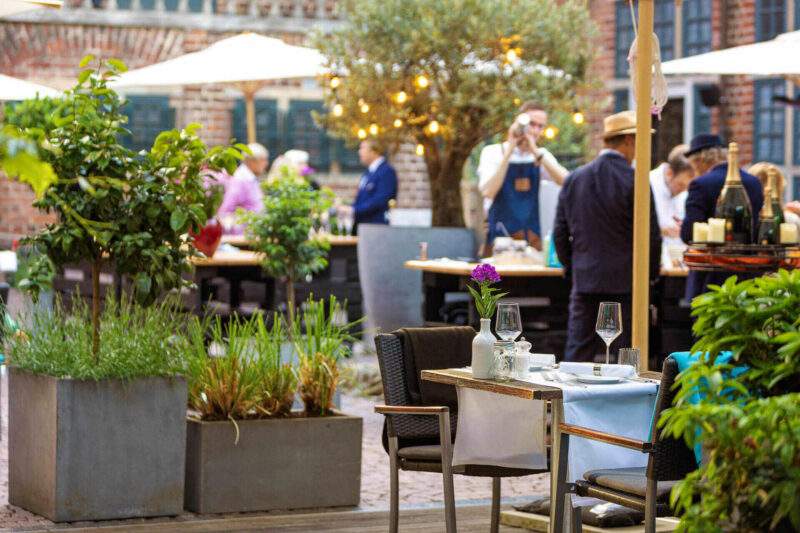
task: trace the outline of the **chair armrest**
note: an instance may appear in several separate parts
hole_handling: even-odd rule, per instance
[[[579,426],[563,423],[559,424],[560,432],[567,434],[607,443],[613,445],[632,449],[646,453],[650,453],[653,449],[652,443],[621,436]]]
[[[449,407],[445,406],[399,406],[377,405],[374,408],[376,413],[387,415],[438,415],[442,413],[449,413]]]

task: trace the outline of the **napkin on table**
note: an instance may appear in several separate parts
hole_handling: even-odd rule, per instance
[[[608,364],[599,364],[579,362],[561,362],[559,368],[560,371],[573,374],[582,375],[594,375],[595,366],[600,368],[600,375],[605,376],[625,378],[635,376],[635,371],[634,367],[630,365]]]

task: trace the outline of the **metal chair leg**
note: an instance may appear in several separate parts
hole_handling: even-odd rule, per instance
[[[457,533],[452,463],[452,447],[449,414],[449,410],[439,414],[439,425],[443,484],[445,507],[446,533]]]
[[[571,493],[565,495],[566,500],[565,503],[569,514],[570,524],[570,529],[571,533],[582,533],[582,526],[581,507],[574,506],[573,497]]]
[[[492,480],[492,494],[491,517],[490,533],[498,533],[499,529],[501,494],[501,477],[494,477]]]
[[[397,437],[389,437],[390,477],[390,492],[389,529],[390,533],[398,533],[399,523],[399,471],[397,455],[398,449],[398,441]]]
[[[561,533],[564,529],[564,514],[565,498],[567,494],[567,480],[568,464],[567,464],[569,444],[569,434],[561,433],[559,438],[560,442],[557,451],[557,474],[555,495],[553,497],[555,501],[551,501],[552,510],[551,515],[550,533]]]
[[[656,533],[656,510],[657,488],[657,481],[648,478],[646,487],[645,518],[645,533]]]

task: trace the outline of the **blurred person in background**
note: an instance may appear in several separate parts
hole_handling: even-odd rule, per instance
[[[389,201],[397,198],[397,190],[398,184],[395,169],[389,164],[384,155],[385,147],[376,139],[366,139],[360,142],[358,153],[361,164],[367,167],[367,171],[361,177],[356,197],[352,206],[340,206],[338,210],[340,219],[347,217],[353,217],[353,231],[357,235],[359,223],[388,224]]]
[[[488,211],[487,253],[491,248],[495,237],[507,235],[525,241],[538,250],[542,249],[539,197],[539,184],[542,179],[549,179],[561,186],[568,172],[548,150],[537,145],[547,125],[548,116],[542,105],[531,101],[522,104],[518,116],[509,128],[506,142],[485,146],[481,152],[477,171],[479,178],[479,190],[485,199],[485,207]]]
[[[650,172],[650,183],[653,194],[658,222],[662,238],[662,264],[669,266],[672,264],[669,254],[670,247],[677,248],[686,247],[680,237],[681,224],[685,214],[685,204],[689,182],[694,176],[694,171],[685,154],[688,149],[688,145],[682,144],[674,147],[670,152],[666,161]]]
[[[235,223],[235,212],[239,208],[251,211],[259,211],[263,209],[263,196],[260,186],[260,177],[268,167],[268,151],[264,146],[258,143],[247,144],[251,154],[245,154],[242,162],[232,176],[223,182],[224,188],[224,195],[218,214],[222,222],[225,233],[232,234],[240,234],[244,231],[241,226]]]

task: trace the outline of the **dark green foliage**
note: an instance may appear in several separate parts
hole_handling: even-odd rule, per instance
[[[696,320],[694,330],[699,339],[692,349],[714,355],[726,350],[733,352],[732,364],[714,364],[707,354],[680,375],[676,384],[679,388],[674,407],[665,412],[660,424],[666,433],[685,439],[692,446],[700,441],[704,451],[704,463],[673,490],[672,500],[682,514],[680,528],[684,531],[719,531],[742,532],[800,530],[800,393],[800,293],[800,271],[794,270],[739,283],[733,278],[692,301]],[[748,370],[734,378],[734,366],[746,365]],[[693,403],[699,393],[700,401]]]

